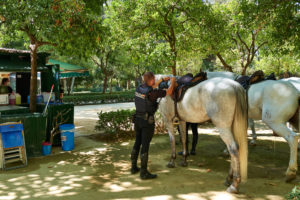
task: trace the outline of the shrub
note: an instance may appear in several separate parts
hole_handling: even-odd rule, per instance
[[[300,188],[299,186],[295,186],[292,190],[286,197],[286,199],[291,200],[300,200]]]
[[[130,102],[134,101],[134,92],[130,91],[131,92],[118,92],[110,94],[94,93],[87,93],[77,94],[66,96],[64,96],[63,101],[67,103],[72,103],[76,105],[85,104],[94,104],[111,103],[126,102]]]
[[[133,132],[132,116],[135,112],[135,110],[118,110],[116,111],[106,112],[102,112],[98,113],[98,115],[99,119],[95,128],[97,130],[105,130],[106,133],[113,133],[117,134],[121,132]]]
[[[119,135],[116,137],[120,137],[123,133],[124,136],[124,133],[133,133],[134,131],[134,126],[132,122],[132,116],[135,112],[135,110],[118,110],[116,111],[106,112],[102,112],[98,113],[98,115],[99,119],[95,128],[96,130],[101,131],[105,131],[105,133],[110,134]],[[155,129],[155,133],[166,133],[166,131],[164,127],[161,115],[158,113],[156,113],[155,118],[155,124],[156,122]]]

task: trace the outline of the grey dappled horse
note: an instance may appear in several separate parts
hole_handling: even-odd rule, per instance
[[[296,77],[291,77],[289,78],[281,79],[278,81],[286,81],[292,84],[298,91],[300,94],[300,78]],[[249,119],[249,126],[251,127],[252,133],[252,137],[251,144],[255,144],[257,137],[255,129],[255,124],[253,119]],[[299,149],[299,145],[298,143],[298,147]],[[295,126],[294,128],[296,129]],[[290,128],[292,128],[291,126]]]
[[[238,186],[241,180],[247,180],[248,151],[247,130],[247,111],[246,94],[243,88],[236,82],[227,78],[221,78],[219,77],[204,81],[187,90],[182,100],[177,105],[180,121],[179,126],[180,128],[183,146],[183,157],[182,166],[187,166],[186,157],[187,153],[185,144],[186,138],[186,122],[199,123],[211,120],[220,132],[220,136],[226,145],[231,157],[231,165],[226,182],[228,185],[227,191],[233,193],[238,192]],[[160,100],[159,109],[170,137],[172,151],[171,158],[167,166],[170,167],[174,167],[176,155],[175,146],[175,131],[173,123],[173,118],[175,114],[174,100],[169,96]],[[157,75],[157,79],[163,77]]]
[[[289,81],[285,80],[267,80],[251,85],[248,91],[248,118],[255,120],[261,120],[265,123],[275,132],[280,136],[281,136],[288,142],[290,149],[290,157],[289,166],[286,173],[286,181],[288,182],[296,178],[296,173],[298,168],[297,161],[297,153],[298,135],[287,127],[286,123],[292,119],[296,118],[295,114],[299,109],[299,104],[300,94],[296,88]],[[299,131],[300,127],[300,122],[299,119],[296,123],[295,121],[291,124]],[[217,75],[223,76],[222,75],[221,71]],[[225,72],[227,77],[228,72]]]

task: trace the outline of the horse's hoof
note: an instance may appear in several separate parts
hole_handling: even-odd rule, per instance
[[[169,168],[175,168],[175,164],[173,163],[168,163],[167,166]]]
[[[180,166],[185,167],[186,167],[188,166],[187,162],[182,162],[181,161]]]
[[[285,181],[288,183],[294,180],[295,178],[296,180],[296,174],[288,174],[290,175],[286,175],[286,177]]]
[[[227,177],[224,183],[225,186],[228,187],[232,184],[232,180],[229,180]]]
[[[224,157],[229,157],[229,153],[227,149],[224,149],[223,154]]]
[[[256,141],[255,140],[251,140],[250,143],[251,146],[256,146]]]
[[[226,192],[227,191],[229,193],[237,194],[238,193],[238,189],[231,185],[227,188]]]

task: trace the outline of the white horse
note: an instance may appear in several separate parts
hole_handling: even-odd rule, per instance
[[[297,153],[298,135],[286,126],[286,122],[290,121],[298,110],[300,94],[293,85],[288,82],[268,80],[251,85],[248,91],[248,118],[255,120],[261,120],[267,124],[270,128],[280,136],[282,136],[288,143],[290,147],[290,159],[289,166],[286,173],[286,182],[290,181],[296,178],[297,167]],[[299,130],[299,128],[295,122],[294,126]]]
[[[291,78],[280,79],[280,81],[285,81],[291,83],[298,91],[300,94],[300,78],[296,77],[289,77]],[[254,145],[257,138],[257,135],[256,134],[254,121],[251,119],[248,120],[249,124],[247,124],[251,127],[252,131],[252,135],[253,139],[251,141]]]
[[[186,141],[185,126],[186,122],[199,123],[211,120],[218,129],[220,133],[220,136],[226,145],[231,157],[231,165],[226,182],[228,186],[227,191],[233,193],[238,192],[238,186],[241,181],[247,179],[248,150],[247,131],[247,110],[246,95],[244,89],[236,82],[226,78],[212,78],[212,79],[204,81],[193,87],[187,90],[182,100],[177,105],[178,114],[180,118],[180,128],[183,146],[183,159],[182,166],[187,166],[186,158],[187,152],[185,142]],[[175,115],[175,108],[173,99],[169,96],[162,99],[159,105],[159,110],[163,117],[165,125],[169,133],[172,151],[171,158],[167,166],[172,167],[176,166],[174,162],[176,157],[175,144],[175,132],[173,122],[173,118]]]
[[[219,77],[228,78],[232,80],[236,80],[240,75],[234,74],[236,73],[228,72],[212,72],[206,71],[207,75],[208,80],[209,79]]]
[[[297,153],[298,135],[287,127],[286,124],[289,120],[295,128],[299,131],[300,127],[300,117],[297,117],[297,110],[299,113],[299,103],[300,96],[299,89],[294,88],[300,86],[295,84],[297,78],[288,78],[290,79],[276,81],[270,80],[265,81],[261,82],[251,85],[248,91],[248,112],[249,122],[250,126],[254,124],[252,120],[261,120],[265,123],[275,132],[280,136],[282,136],[288,143],[290,147],[290,157],[289,166],[286,173],[286,180],[287,182],[291,181],[296,178],[296,173],[298,168],[297,163]],[[223,72],[219,72],[218,75],[222,76]],[[224,74],[228,74],[225,71]],[[293,120],[297,118],[297,121]],[[252,129],[254,131],[254,125]],[[295,86],[291,85],[294,84]]]
[[[298,91],[300,94],[300,78],[295,77],[291,77],[291,78],[280,79],[279,81],[283,81],[291,83]],[[253,120],[254,119],[249,119],[248,124],[251,128],[252,132],[252,137],[251,144],[255,144],[257,137],[255,129],[255,124]],[[295,127],[294,127],[295,129],[297,128]]]

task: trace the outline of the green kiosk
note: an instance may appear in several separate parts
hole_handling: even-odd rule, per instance
[[[61,124],[74,124],[74,104],[67,104],[59,103],[53,98],[48,107],[48,111],[46,115],[42,114],[45,107],[45,103],[48,99],[39,98],[37,106],[37,113],[30,113],[29,109],[30,79],[31,76],[30,71],[31,70],[30,63],[30,52],[22,50],[0,48],[0,79],[8,78],[10,82],[10,86],[15,94],[21,97],[21,103],[12,105],[4,101],[0,101],[0,123],[11,122],[22,122],[24,126],[24,131],[27,156],[29,157],[42,155],[42,142],[46,141],[50,141],[51,136],[51,132]],[[60,75],[59,71],[60,66],[57,64],[50,65],[46,64],[50,54],[46,53],[38,53],[38,57],[37,61],[38,65],[38,97],[43,97],[50,92],[52,85],[54,85],[53,94],[54,92],[55,99],[59,99],[59,93],[60,89],[59,80]],[[59,133],[53,139],[53,145],[56,146],[61,145]]]

